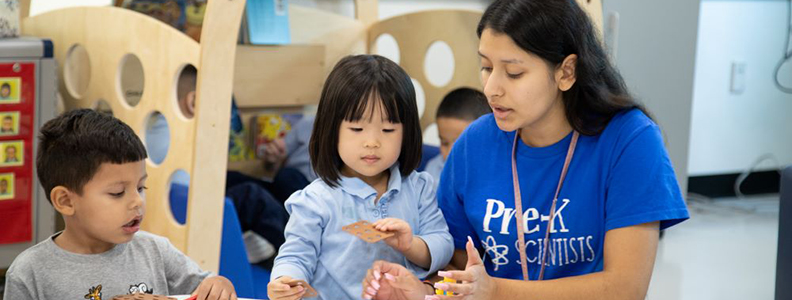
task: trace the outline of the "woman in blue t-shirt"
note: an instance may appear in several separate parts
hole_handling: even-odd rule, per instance
[[[448,269],[461,271],[438,272],[440,276],[455,279],[461,283],[436,283],[433,287],[461,294],[463,299],[643,299],[649,285],[661,230],[681,222],[689,217],[658,127],[639,104],[630,96],[620,75],[605,54],[590,19],[574,0],[497,0],[486,10],[478,26],[481,79],[493,114],[484,116],[471,125],[456,142],[441,176],[438,199],[454,240],[456,250]],[[434,295],[431,284],[424,284],[400,266],[377,261],[364,281],[364,299],[424,299],[424,295]],[[429,296],[425,299],[441,299],[447,296]],[[478,249],[485,253],[480,259]]]

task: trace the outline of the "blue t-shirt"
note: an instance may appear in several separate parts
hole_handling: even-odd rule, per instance
[[[601,134],[594,136],[580,136],[574,156],[558,199],[553,230],[550,235],[544,280],[586,274],[601,271],[603,267],[603,248],[605,233],[609,230],[660,220],[660,228],[665,229],[689,218],[671,163],[663,144],[660,131],[656,124],[639,110],[633,109],[616,115]],[[474,122],[456,142],[444,168],[438,193],[438,201],[448,224],[457,249],[464,249],[468,236],[472,237],[477,247],[485,250],[484,263],[490,275],[501,278],[522,279],[518,247],[511,165],[511,155],[515,132],[503,132],[497,126],[494,118],[490,113]],[[538,278],[544,238],[549,219],[550,208],[572,134],[548,147],[530,147],[519,141],[517,152],[517,164],[524,213],[526,250],[530,281]]]

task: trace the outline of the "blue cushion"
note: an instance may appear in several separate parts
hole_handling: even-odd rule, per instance
[[[220,254],[219,275],[226,277],[233,283],[238,297],[266,299],[266,286],[269,281],[269,272],[259,266],[251,265],[248,261],[240,224],[233,202],[228,198],[224,198],[223,223]],[[186,220],[186,213],[189,190],[187,186],[179,184],[172,184],[169,195],[169,200],[172,213],[177,222],[184,224]]]
[[[185,185],[175,183],[171,185],[169,193],[169,198],[170,206],[172,214],[176,221],[180,224],[186,224],[186,213],[188,197],[189,188]]]
[[[241,229],[234,205],[229,198],[224,198],[224,204],[223,223],[220,254],[219,275],[226,277],[233,283],[238,297],[251,298],[256,297],[251,270],[251,266],[248,260]]]

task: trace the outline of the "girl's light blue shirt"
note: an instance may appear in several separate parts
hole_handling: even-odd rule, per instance
[[[359,178],[341,177],[339,187],[332,188],[319,178],[304,189],[293,194],[284,204],[291,217],[285,229],[286,242],[282,245],[276,258],[271,276],[272,280],[284,275],[305,280],[319,292],[322,299],[359,299],[362,293],[362,282],[367,271],[376,260],[385,260],[403,265],[420,277],[424,277],[447,265],[453,253],[453,242],[443,215],[438,206],[435,195],[435,185],[431,176],[423,172],[412,172],[408,177],[402,177],[397,164],[390,169],[388,188],[379,201],[375,202],[377,192]],[[427,270],[409,262],[403,254],[381,242],[370,244],[342,230],[343,226],[362,220],[372,222],[389,217],[402,219],[411,226],[414,235],[427,243],[431,256],[431,267]]]

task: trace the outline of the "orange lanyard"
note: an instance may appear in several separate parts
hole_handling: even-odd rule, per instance
[[[525,240],[524,236],[525,230],[523,222],[523,218],[522,201],[519,183],[516,161],[516,154],[519,137],[519,129],[515,135],[511,160],[512,164],[512,170],[515,201],[515,213],[517,220],[518,238],[522,271],[524,280],[529,280],[527,268],[527,256],[525,250]],[[578,132],[574,131],[568,150],[563,167],[552,203],[550,212],[550,216],[543,243],[543,247],[540,272],[538,279],[542,281],[546,263],[549,237],[553,227],[557,200],[561,188],[573,156],[579,136]]]

